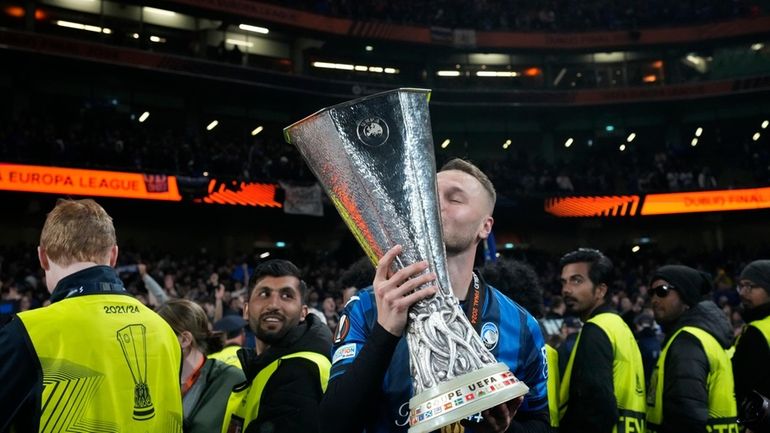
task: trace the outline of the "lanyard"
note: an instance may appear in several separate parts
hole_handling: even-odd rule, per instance
[[[474,270],[473,275],[473,279],[466,298],[464,311],[474,329],[480,334],[481,330],[481,313],[485,302],[486,290],[482,290],[480,278]]]
[[[182,396],[186,395],[188,391],[192,388],[198,379],[202,371],[202,369],[206,361],[206,356],[203,356],[201,362],[194,372],[188,378],[182,386]]]

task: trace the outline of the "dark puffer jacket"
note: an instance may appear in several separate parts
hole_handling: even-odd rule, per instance
[[[708,418],[708,392],[706,384],[710,368],[707,356],[700,341],[690,333],[679,333],[671,344],[666,354],[663,396],[663,424],[660,429],[659,433],[707,433],[706,422]],[[723,312],[712,301],[703,301],[690,308],[670,330],[666,330],[667,339],[664,344],[681,328],[687,326],[697,327],[711,334],[724,349],[728,349],[732,341],[732,329]]]
[[[284,360],[266,383],[262,395],[258,417],[247,426],[246,433],[311,433],[319,430],[319,403],[324,393],[320,384],[318,368],[313,362],[303,358],[294,358]],[[278,343],[271,346],[260,355],[249,349],[242,349],[237,352],[248,384],[252,381],[260,371],[282,356],[302,351],[314,352],[329,357],[331,352],[332,338],[329,328],[312,314],[308,314],[305,320],[292,330]]]

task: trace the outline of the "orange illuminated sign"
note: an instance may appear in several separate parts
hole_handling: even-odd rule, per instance
[[[546,200],[545,209],[548,213],[561,217],[581,217],[604,216],[630,216],[636,214],[639,202],[639,196],[632,195],[630,196],[607,196],[585,197],[574,197],[552,198]]]
[[[643,215],[654,215],[701,212],[711,212],[745,210],[770,208],[770,187],[761,188],[677,193],[659,194],[647,194],[641,213]]]
[[[241,182],[234,186],[211,180],[208,187],[208,196],[195,201],[199,201],[210,204],[212,203],[223,204],[272,207],[281,208],[282,204],[274,200],[277,184],[253,183],[249,183]]]
[[[182,199],[174,176],[81,169],[11,164],[0,163],[0,190],[86,196],[95,196],[123,198],[178,201]]]
[[[762,188],[674,193],[650,194],[641,197],[636,195],[622,196],[568,197],[550,198],[545,200],[545,211],[558,217],[573,217],[659,215],[763,209],[770,209],[770,187]]]

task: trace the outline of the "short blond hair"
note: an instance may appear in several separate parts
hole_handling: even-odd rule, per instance
[[[48,213],[44,226],[41,233],[40,245],[44,250],[49,259],[58,265],[65,266],[78,262],[91,262],[102,263],[108,256],[111,248],[117,244],[115,231],[112,219],[102,207],[92,199],[75,200],[67,199],[59,199],[53,210]]]
[[[443,165],[439,171],[439,172],[453,170],[457,170],[465,173],[477,179],[478,181],[486,191],[491,204],[492,209],[494,209],[496,202],[496,191],[491,181],[485,173],[472,163],[466,160],[459,158],[454,158]]]

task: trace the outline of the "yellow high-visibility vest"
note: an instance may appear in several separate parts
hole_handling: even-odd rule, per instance
[[[245,431],[249,424],[256,419],[259,413],[260,400],[265,387],[270,378],[278,368],[283,360],[294,358],[303,358],[313,362],[318,368],[321,388],[325,393],[329,378],[331,365],[328,357],[314,352],[304,351],[286,355],[275,360],[257,373],[250,386],[238,391],[233,391],[229,398],[222,428],[222,433],[226,433],[235,416],[243,423],[241,431]]]
[[[43,308],[23,312],[18,315],[29,335],[42,368],[43,382],[41,405],[40,432],[82,431],[116,432],[182,432],[182,402],[180,388],[181,349],[177,337],[169,325],[159,316],[132,297],[124,295],[90,294],[65,299]]]
[[[559,392],[560,382],[558,362],[558,351],[546,343],[545,347],[548,372],[547,385],[548,403],[550,418],[550,425],[553,427],[559,427]]]
[[[612,348],[613,358],[613,387],[619,413],[619,417],[613,429],[614,433],[635,432],[644,432],[645,414],[645,404],[644,373],[642,360],[638,345],[631,331],[628,326],[619,315],[612,313],[601,313],[589,319],[586,323],[593,323],[600,327],[608,337]],[[580,343],[580,334],[571,353],[560,387],[559,407],[559,417],[563,419],[569,404],[569,393],[574,357]]]
[[[226,364],[242,369],[242,366],[239,359],[237,355],[238,350],[240,350],[242,346],[228,346],[218,352],[208,355],[207,358],[211,359],[215,359],[220,361]]]
[[[651,378],[650,389],[651,394],[647,412],[647,433],[655,433],[664,422],[663,415],[663,392],[665,376],[665,361],[668,349],[680,333],[685,332],[695,336],[701,343],[708,360],[710,368],[707,378],[708,402],[708,411],[707,428],[709,432],[730,433],[738,433],[737,416],[737,407],[734,392],[734,382],[731,362],[726,351],[711,334],[699,328],[689,326],[685,326],[674,334],[663,349]]]

